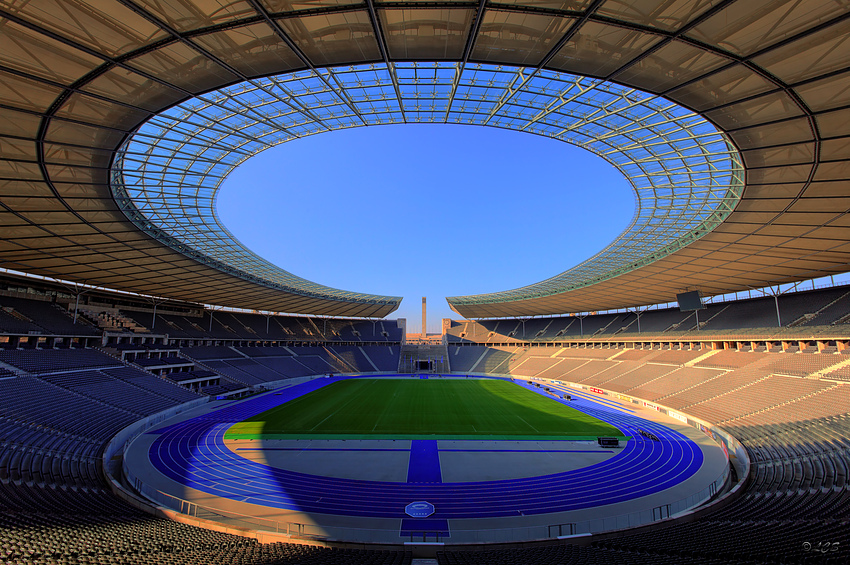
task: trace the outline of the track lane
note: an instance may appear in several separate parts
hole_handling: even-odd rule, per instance
[[[336,379],[319,379],[269,394],[153,432],[158,435],[149,450],[150,460],[162,474],[186,486],[214,495],[243,502],[305,512],[381,518],[404,518],[404,506],[415,500],[427,500],[438,508],[436,517],[449,519],[499,517],[569,511],[616,503],[660,492],[676,485],[696,473],[703,461],[702,449],[684,435],[663,425],[588,399],[573,400],[569,405],[615,426],[625,434],[633,436],[618,455],[603,462],[567,472],[511,480],[431,484],[399,483],[335,478],[278,469],[242,458],[226,447],[223,437],[231,424],[331,383]],[[638,428],[654,433],[661,442],[648,441],[637,433]]]

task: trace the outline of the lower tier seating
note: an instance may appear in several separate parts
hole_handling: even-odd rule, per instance
[[[514,361],[568,379],[579,367],[582,378],[603,382],[602,386],[635,394],[642,390],[662,398],[685,398],[684,391],[699,391],[702,396],[688,397],[689,406],[712,406],[725,396],[734,401],[723,403],[723,425],[746,446],[752,462],[751,477],[739,499],[690,523],[679,523],[593,541],[588,545],[559,544],[507,550],[443,551],[438,554],[439,564],[484,564],[561,565],[565,563],[753,563],[845,563],[850,540],[850,385],[831,380],[788,375],[788,364],[776,365],[770,353],[743,364],[726,358],[721,367],[690,366],[697,356],[672,357],[662,364],[655,355],[635,356],[618,363],[620,350],[582,357],[580,350],[549,357],[536,356],[530,365],[522,349],[491,356],[496,367]],[[219,533],[150,516],[117,499],[108,489],[100,470],[100,458],[104,443],[121,427],[158,408],[200,397],[163,380],[120,364],[91,366],[94,355],[81,351],[81,367],[69,367],[66,355],[59,366],[33,357],[9,359],[39,370],[37,375],[5,371],[0,379],[0,563],[68,563],[187,564],[191,563],[296,564],[410,564],[412,556],[404,551],[342,550],[286,544],[263,544],[242,536]],[[322,359],[319,349],[284,354],[233,357],[262,364],[302,358]],[[802,550],[803,542],[836,544],[837,552],[817,553]],[[146,401],[130,404],[120,397],[132,386]],[[366,361],[356,353],[347,358],[339,348],[340,362],[358,366]],[[472,348],[471,362],[482,360],[483,349]],[[828,363],[806,363],[816,369]],[[647,361],[654,367],[639,371]]]
[[[251,538],[213,531],[152,516],[127,505],[103,490],[82,492],[46,489],[35,487],[9,487],[0,485],[0,562],[10,564],[61,564],[194,565],[290,565],[307,564],[348,565],[408,565],[411,561],[411,555],[404,551],[374,551],[354,549],[335,549],[283,543],[262,544]]]
[[[438,563],[444,565],[552,565],[587,563],[679,564],[847,563],[846,547],[850,540],[850,489],[847,482],[850,451],[850,415],[767,426],[741,426],[729,430],[746,444],[753,466],[752,477],[743,494],[729,505],[690,522],[661,526],[635,533],[625,533],[580,547],[567,544],[517,549],[469,552],[456,550],[439,552]],[[803,542],[813,544],[807,552]]]

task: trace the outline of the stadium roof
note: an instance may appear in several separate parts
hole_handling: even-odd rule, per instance
[[[252,126],[252,143],[267,135],[268,113],[248,124],[226,119],[257,114],[234,95],[256,97],[260,88],[293,127],[273,140],[371,122],[379,115],[390,121],[450,121],[455,114],[470,117],[470,122],[522,129],[513,119],[531,123],[524,129],[551,136],[569,93],[589,88],[601,114],[624,116],[620,103],[643,110],[623,121],[589,120],[583,137],[568,138],[606,157],[630,178],[640,202],[632,228],[654,227],[625,245],[625,260],[599,269],[599,255],[591,275],[576,281],[569,273],[516,291],[449,299],[456,311],[468,317],[522,316],[625,307],[671,301],[677,292],[694,288],[714,294],[849,271],[850,147],[850,7],[841,1],[645,1],[391,2],[254,0],[89,2],[45,0],[0,5],[0,143],[3,158],[0,259],[5,268],[160,296],[228,306],[324,315],[383,316],[396,309],[399,299],[334,290],[276,269],[237,245],[214,257],[215,238],[230,235],[216,220],[212,206],[218,174],[260,149],[231,140]],[[641,134],[632,138],[635,153],[626,155],[624,140],[609,154],[594,143],[626,131],[639,115],[669,118],[688,141],[666,129],[658,136],[670,147],[639,160]],[[484,72],[498,78],[473,109],[468,88]],[[178,185],[181,203],[168,211],[139,194],[164,193]],[[186,158],[179,181],[156,168]],[[671,153],[684,164],[695,181],[681,181]],[[667,200],[691,196],[671,217]],[[151,135],[152,128],[169,128],[179,136]],[[656,189],[672,185],[688,190],[670,195]],[[142,159],[139,142],[145,134],[151,140]],[[668,180],[639,184],[660,171]],[[642,162],[651,174],[628,172]],[[196,215],[204,229],[186,229]],[[711,170],[710,181],[692,157]],[[227,155],[219,171],[211,163]],[[538,232],[540,246],[553,243]],[[699,120],[699,113],[724,134]]]

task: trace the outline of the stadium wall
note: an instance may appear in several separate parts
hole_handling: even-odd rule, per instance
[[[704,420],[685,414],[681,411],[618,392],[595,386],[591,387],[584,384],[554,379],[540,379],[533,377],[514,377],[530,381],[562,385],[585,391],[593,395],[605,396],[648,408],[669,416],[696,429],[701,431],[723,446],[730,464],[734,464],[739,480],[736,487],[748,476],[750,468],[750,460],[745,448],[737,439],[721,428]]]
[[[132,440],[142,433],[165,420],[201,405],[208,403],[212,398],[204,397],[193,401],[169,408],[158,413],[143,418],[124,428],[109,441],[104,448],[102,459],[104,473],[109,479],[119,469],[118,462],[114,458],[118,456],[123,456],[123,452]]]
[[[645,509],[620,515],[574,523],[572,534],[557,536],[557,539],[569,539],[641,527],[671,519],[675,520],[692,514],[708,501],[737,496],[749,473],[750,461],[745,449],[736,439],[723,430],[707,422],[685,416],[672,410],[633,398],[628,398],[631,403],[652,408],[700,431],[722,446],[726,457],[726,464],[722,473],[703,489],[687,497],[661,507]],[[127,485],[163,510],[180,513],[186,519],[204,516],[214,521],[216,516],[230,526],[236,525],[240,530],[251,531],[253,537],[268,534],[285,534],[287,540],[316,539],[327,535],[320,527],[302,523],[270,520],[219,509],[208,508],[189,500],[183,499],[161,491],[138,477],[127,461],[122,459],[122,475]],[[537,531],[538,542],[552,539],[548,525],[519,528],[527,533]],[[487,545],[513,542],[506,542],[515,528],[508,528],[503,531],[508,537],[500,540],[498,530],[493,530],[498,536],[483,543]],[[580,384],[556,380],[528,379],[535,381],[569,386],[582,389],[588,389]],[[382,532],[377,531],[373,542],[365,539],[363,530],[357,529],[357,538],[370,545],[380,541]],[[730,484],[730,453],[734,455],[736,468],[736,484]],[[602,394],[623,400],[622,395],[609,391],[600,391],[596,394]],[[509,376],[480,375],[488,379],[513,379]],[[128,441],[121,441],[112,451],[128,446]],[[146,428],[136,427],[132,437],[136,437]],[[326,540],[334,543],[346,540],[333,538]],[[459,376],[447,375],[438,378],[463,378]],[[347,529],[337,526],[333,530],[343,532]],[[114,484],[118,483],[113,475],[110,479]]]

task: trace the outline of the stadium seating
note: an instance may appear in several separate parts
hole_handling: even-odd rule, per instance
[[[607,388],[634,392],[642,388],[653,395],[699,389],[700,385],[728,378],[724,386],[760,387],[724,406],[730,431],[745,442],[754,462],[753,479],[745,494],[731,506],[691,524],[675,525],[640,534],[621,535],[582,547],[569,545],[524,549],[466,552],[454,550],[439,553],[439,563],[559,563],[563,562],[708,563],[718,560],[758,561],[787,555],[791,548],[787,531],[814,538],[819,532],[838,542],[846,541],[850,448],[847,442],[848,421],[835,412],[850,406],[850,385],[786,375],[795,367],[820,369],[833,360],[788,362],[806,354],[719,352],[700,361],[699,365],[721,365],[727,368],[662,364],[656,360],[681,361],[697,358],[688,352],[593,349],[555,350],[543,357],[534,348],[499,350],[494,370],[513,357],[520,367],[549,360],[539,366],[557,367],[565,363],[588,378],[612,372],[614,367],[628,367],[604,382]],[[0,483],[4,508],[15,512],[14,518],[6,519],[0,541],[8,561],[47,562],[78,559],[84,555],[97,555],[102,562],[233,562],[279,563],[304,556],[301,545],[261,544],[251,539],[199,529],[144,515],[113,499],[104,488],[98,466],[99,449],[112,432],[142,413],[178,400],[152,394],[145,403],[122,404],[120,390],[138,380],[169,386],[194,399],[198,396],[94,351],[38,352],[16,352],[5,359],[36,371],[38,377],[11,376],[0,381],[5,395]],[[300,356],[317,359],[322,347],[281,351],[277,348],[226,348],[216,351],[236,361],[296,361]],[[358,555],[323,549],[307,551],[322,563],[350,562],[410,562],[409,553],[361,551]],[[95,413],[107,426],[70,426],[73,410]],[[140,531],[158,532],[165,542],[150,547],[141,542],[118,543]],[[731,395],[722,388],[701,391],[702,403]],[[469,358],[479,361],[485,348],[463,347],[457,351],[473,350]],[[31,399],[44,397],[48,387],[55,401],[42,406]],[[82,367],[67,371],[70,354]],[[707,534],[708,530],[724,532],[724,542]],[[67,539],[70,531],[82,531],[78,541]],[[776,422],[757,421],[774,412]],[[767,529],[771,535],[755,536],[750,533]],[[33,534],[29,524],[40,524],[39,534]],[[353,350],[336,347],[337,356]],[[801,414],[818,416],[802,421]],[[629,352],[631,359],[617,361]],[[53,512],[40,511],[46,504]],[[763,410],[751,415],[754,406]]]
[[[850,404],[850,357],[836,354],[836,343],[798,346],[756,332],[776,314],[772,298],[749,302],[737,311],[734,304],[715,305],[700,314],[705,336],[727,336],[728,331],[743,333],[737,350],[696,347],[671,341],[624,344],[612,340],[638,335],[634,313],[605,314],[580,320],[572,317],[518,321],[454,322],[447,337],[451,371],[559,379],[607,389],[656,402],[722,425],[745,444],[753,463],[751,479],[740,499],[693,522],[598,538],[587,545],[559,545],[487,551],[442,551],[439,563],[660,563],[779,562],[791,555],[791,562],[841,562],[841,557],[798,554],[802,538],[847,543],[850,463],[848,408]],[[150,516],[115,499],[105,485],[100,462],[102,447],[118,430],[147,415],[203,397],[170,380],[120,360],[125,352],[138,364],[195,361],[196,371],[171,374],[175,380],[216,375],[222,383],[204,387],[202,394],[223,395],[272,381],[328,372],[396,372],[399,364],[401,334],[395,323],[263,316],[255,314],[215,312],[202,317],[157,314],[157,328],[176,342],[163,352],[162,344],[116,342],[113,356],[93,349],[12,349],[0,352],[0,561],[20,563],[409,563],[410,553],[312,548],[289,544],[262,544],[250,538],[214,532]],[[850,293],[840,288],[780,297],[780,306],[789,318],[783,336],[812,336],[843,324],[850,305]],[[46,302],[1,299],[0,306],[14,305],[14,313],[0,309],[0,329],[7,332],[67,330],[68,315],[61,308]],[[683,334],[689,314],[668,310],[642,313],[640,333]],[[760,340],[752,353],[749,334]],[[163,358],[145,360],[150,350]]]
[[[2,361],[19,369],[19,373],[3,370],[0,380],[0,478],[13,484],[39,485],[54,489],[83,488],[99,488],[103,486],[99,472],[101,451],[106,442],[121,429],[143,417],[186,402],[197,400],[200,396],[161,378],[128,366],[101,352],[90,350],[50,350],[46,351],[4,351]]]
[[[224,346],[200,346],[182,349],[183,353],[189,357],[201,361],[207,359],[234,359],[243,357],[238,351],[232,348]]]
[[[149,515],[115,499],[112,495],[101,490],[83,492],[58,490],[27,486],[10,488],[0,483],[0,562],[12,564],[69,563],[94,563],[140,565],[230,565],[234,564],[257,565],[310,564],[345,565],[408,565],[412,556],[403,550],[390,551],[332,548],[282,543],[263,544],[254,539],[232,534],[216,532]]]
[[[531,354],[525,355],[519,360],[512,364],[510,368],[512,374],[523,376],[536,376],[558,364],[561,360],[552,358],[551,353],[547,355],[537,355]]]
[[[187,402],[198,399],[198,395],[191,392],[181,387],[174,385],[162,378],[132,367],[117,367],[119,368],[104,369],[103,372],[115,378],[129,383],[154,395],[165,397],[174,403],[178,404]]]
[[[222,341],[279,341],[364,342],[400,342],[402,338],[402,330],[394,323],[379,321],[374,322],[354,319],[315,319],[306,317],[286,316],[267,316],[256,314],[218,311],[211,314],[205,310],[201,316],[193,315],[157,314],[157,330],[167,332],[173,338],[183,341],[211,340]]]
[[[560,350],[529,348],[510,366],[510,373],[555,378],[597,386],[655,401],[725,426],[730,432],[744,442],[754,463],[753,480],[742,497],[728,507],[689,524],[674,525],[632,535],[618,535],[587,547],[561,546],[495,551],[449,551],[439,553],[439,563],[499,564],[530,563],[651,563],[780,562],[792,555],[836,563],[844,562],[844,556],[804,555],[801,541],[829,539],[837,548],[850,542],[850,490],[847,483],[850,472],[850,386],[839,384],[846,372],[844,357],[826,353],[752,353],[744,351],[624,350],[580,347]],[[487,354],[484,347],[449,347],[452,359],[460,358],[473,363]]]
[[[648,400],[657,400],[671,395],[676,391],[684,391],[704,382],[709,381],[723,374],[723,371],[698,367],[681,367],[665,373],[653,379],[647,379],[645,382],[631,388],[624,389],[631,395]]]
[[[452,550],[440,552],[437,559],[440,564],[490,565],[586,563],[631,563],[648,565],[658,563],[845,563],[847,558],[838,551],[806,552],[802,542],[827,543],[840,550],[850,542],[850,490],[847,486],[848,468],[850,461],[850,419],[846,415],[781,424],[732,427],[726,429],[745,442],[753,465],[752,479],[743,495],[730,504],[688,523],[673,523],[632,534],[621,533],[581,546],[565,544],[503,550],[475,551]]]
[[[185,348],[182,353],[234,381],[250,386],[290,378],[329,373],[395,372],[398,366],[399,347],[376,345],[353,346],[328,344],[323,346],[243,347],[208,346]]]
[[[658,379],[677,370],[675,366],[650,363],[641,364],[636,361],[621,361],[618,365],[616,372],[612,371],[607,371],[603,374],[609,376],[593,383],[597,385],[620,390],[629,391],[638,386],[653,382]]]
[[[744,353],[733,350],[725,350],[719,351],[714,354],[696,362],[695,365],[703,367],[708,367],[726,369],[731,369],[742,368],[763,358],[755,353]]]
[[[45,350],[33,351],[14,350],[14,351],[0,351],[0,361],[7,363],[33,374],[41,374],[73,369],[122,366],[121,362],[109,356],[94,350],[80,350],[76,351],[64,350]]]
[[[364,347],[364,350],[373,364],[377,367],[379,371],[391,373],[398,371],[399,362],[400,346],[390,346],[388,347],[376,346],[374,347]],[[364,369],[365,372],[370,369]]]
[[[75,324],[73,317],[64,309],[60,305],[40,300],[4,296],[0,296],[0,332],[19,333],[25,334],[32,332],[44,334],[77,336],[82,335],[98,335],[101,331],[79,316]]]
[[[458,347],[456,348],[450,347],[449,361],[452,372],[460,373],[465,372],[471,372],[478,361],[486,352],[488,348],[472,346],[473,347]]]
[[[693,312],[682,312],[677,308],[655,309],[642,311],[639,324],[635,312],[594,314],[581,317],[575,316],[533,319],[517,325],[516,320],[490,320],[486,322],[465,321],[453,322],[447,330],[446,339],[448,343],[506,344],[520,341],[549,342],[567,342],[593,338],[603,340],[668,337],[699,338],[719,337],[724,338],[762,338],[767,337],[784,338],[805,337],[834,334],[836,329],[850,322],[850,292],[846,286],[783,294],[778,297],[782,326],[778,326],[775,298],[762,296],[707,305],[699,314],[700,328],[696,327],[696,317]]]

